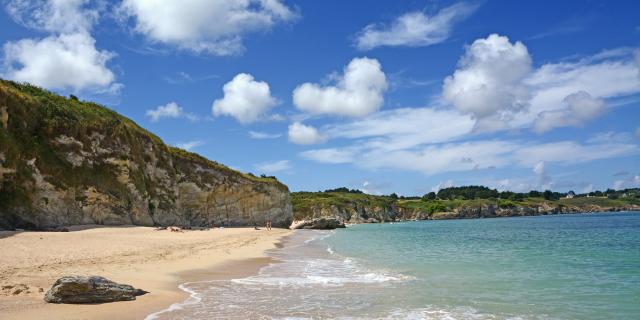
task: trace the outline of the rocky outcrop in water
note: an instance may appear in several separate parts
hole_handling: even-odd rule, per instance
[[[135,300],[137,296],[145,294],[147,292],[125,284],[119,284],[102,277],[96,276],[66,276],[57,280],[49,291],[45,294],[44,301],[51,303],[80,304],[93,303],[100,303]]]
[[[274,178],[253,176],[239,172],[190,152],[165,145],[158,137],[146,131],[130,120],[97,104],[65,98],[31,86],[0,80],[0,177],[0,228],[47,229],[72,224],[216,226],[243,226],[264,225],[270,219],[275,227],[288,227],[293,219],[288,188]]]
[[[315,219],[299,221],[294,221],[290,227],[290,229],[312,229],[327,230],[341,228],[346,228],[345,224],[340,220],[336,218],[315,218]]]

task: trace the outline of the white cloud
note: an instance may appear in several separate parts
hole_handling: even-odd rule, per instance
[[[265,82],[255,81],[252,75],[244,73],[240,73],[223,86],[224,98],[215,100],[212,107],[212,111],[215,116],[226,115],[233,117],[243,124],[250,123],[257,121],[264,117],[268,110],[277,104],[277,100],[271,96],[269,85]]]
[[[422,12],[412,12],[404,14],[398,17],[388,26],[377,24],[370,24],[360,31],[356,40],[356,46],[361,50],[368,50],[382,46],[407,46],[412,47],[423,46],[427,46],[439,43],[447,39],[450,35],[453,25],[457,22],[471,15],[479,6],[465,3],[458,3],[443,9],[433,16],[429,16]]]
[[[629,143],[610,143],[582,144],[572,141],[561,141],[557,142],[534,144],[528,143],[514,151],[514,161],[525,166],[532,166],[541,161],[548,162],[553,162],[565,165],[592,161],[638,154],[640,149],[637,145]]]
[[[357,161],[356,165],[367,169],[398,169],[422,172],[429,175],[445,172],[454,172],[496,168],[505,166],[509,164],[508,155],[516,149],[516,144],[505,141],[477,141],[475,142],[452,143],[437,145],[430,145],[409,149],[390,151],[383,149],[374,149],[362,150],[361,155]]]
[[[354,58],[344,70],[344,74],[338,77],[335,85],[326,87],[311,83],[305,83],[297,87],[293,93],[293,102],[299,110],[315,114],[326,114],[356,117],[364,116],[378,110],[384,102],[383,94],[388,86],[386,77],[377,59],[362,58]]]
[[[475,121],[469,116],[453,111],[430,108],[400,108],[391,110],[378,112],[359,120],[331,126],[327,129],[327,134],[333,138],[346,138],[353,139],[370,138],[366,145],[376,146],[390,150],[408,148],[427,143],[440,143],[454,140],[469,134],[473,129]]]
[[[638,78],[638,68],[633,60],[633,51],[627,47],[609,50],[577,60],[545,64],[535,70],[531,69],[531,58],[526,47],[521,42],[511,43],[508,38],[494,34],[486,38],[476,40],[467,49],[460,62],[459,68],[450,76],[445,79],[442,95],[444,101],[449,103],[459,110],[474,115],[478,120],[476,127],[477,132],[495,131],[508,129],[533,127],[534,131],[543,132],[559,127],[568,126],[580,126],[606,110],[604,103],[606,99],[622,97],[640,92],[640,78]]]
[[[534,173],[539,176],[545,174],[545,170],[544,163],[543,161],[536,163],[533,168]]]
[[[382,195],[384,189],[389,189],[391,184],[387,183],[377,183],[366,180],[365,179],[359,188],[363,193],[373,195]]]
[[[535,186],[535,189],[549,189],[553,188],[553,183],[552,178],[548,175],[546,171],[545,163],[544,161],[540,161],[533,166],[533,171],[535,174],[537,178],[538,182]]]
[[[9,15],[17,22],[30,28],[56,33],[72,33],[88,31],[90,30],[99,17],[99,10],[92,1],[86,0],[49,0],[45,1],[29,0],[12,0],[7,3],[6,8]]]
[[[636,49],[634,53],[635,60],[638,70],[638,77],[640,77],[640,49]]]
[[[279,160],[281,161],[269,162],[261,163],[254,166],[257,171],[261,174],[271,174],[289,170],[292,169],[288,160]]]
[[[594,98],[588,93],[583,91],[570,94],[562,100],[567,106],[565,109],[546,111],[539,113],[534,123],[534,132],[542,133],[558,127],[573,126],[581,126],[585,123],[597,117],[605,111],[605,104],[603,99],[598,99]]]
[[[288,136],[290,141],[296,144],[308,145],[313,144],[317,144],[326,141],[326,137],[319,133],[317,129],[312,126],[306,125],[299,122],[295,122],[288,127]]]
[[[115,75],[106,65],[116,54],[105,50],[98,50],[95,45],[95,40],[89,32],[97,20],[100,9],[93,1],[79,0],[50,0],[46,1],[14,0],[6,5],[7,12],[18,22],[28,27],[52,33],[49,37],[37,39],[24,39],[6,42],[3,47],[4,58],[1,75],[6,78],[30,83],[50,89],[71,90],[75,92],[86,91],[109,94],[118,93],[122,85],[115,82]]]
[[[477,141],[438,144],[391,151],[385,148],[379,148],[363,145],[338,148],[319,149],[306,151],[301,154],[305,158],[323,163],[351,163],[360,168],[376,170],[381,169],[395,169],[407,171],[415,171],[430,175],[448,172],[457,172],[501,168],[509,166],[515,166],[532,168],[537,167],[537,171],[543,171],[540,166],[540,162],[567,165],[611,158],[640,154],[640,147],[630,143],[614,143],[582,144],[572,141],[565,141],[546,143],[498,140]]]
[[[81,32],[72,34],[64,34],[56,36],[51,36],[41,39],[24,39],[14,42],[8,42],[4,44],[4,66],[3,77],[17,81],[27,82],[50,89],[64,89],[76,91],[88,90],[93,91],[117,91],[121,85],[115,83],[115,75],[105,64],[116,55],[108,51],[100,51],[96,49],[94,39],[87,33]]]
[[[593,144],[602,143],[623,143],[632,142],[633,138],[632,134],[628,132],[622,132],[608,131],[606,132],[599,132],[591,136],[587,141],[588,142]]]
[[[626,96],[640,92],[640,81],[628,50],[616,50],[611,50],[573,62],[547,63],[536,70],[523,81],[531,92],[530,106],[528,110],[516,115],[510,127],[527,127],[533,124],[535,131],[546,131],[552,127],[580,125],[586,121],[566,120],[577,112],[584,117],[588,115],[575,108],[570,110],[571,105],[565,99],[572,94],[583,91],[589,94],[592,99],[583,99],[583,101],[590,101],[595,108],[588,109],[592,111],[604,112],[606,108],[599,108],[600,101]],[[557,124],[545,128],[539,121]],[[548,118],[546,121],[539,118]],[[587,97],[583,93],[581,97]]]
[[[444,80],[443,91],[443,98],[462,112],[471,114],[478,118],[485,118],[491,116],[498,116],[498,120],[509,120],[513,114],[526,108],[529,97],[529,91],[522,84],[522,80],[530,73],[532,61],[527,49],[521,42],[511,43],[507,37],[493,34],[485,38],[474,41],[466,50],[465,55],[461,58],[458,69]]]
[[[200,118],[192,114],[184,112],[183,108],[174,102],[167,103],[169,104],[159,106],[155,109],[150,109],[145,112],[146,116],[149,117],[152,122],[156,122],[163,118],[186,118],[192,121],[196,121]]]
[[[205,53],[217,55],[232,55],[241,53],[244,49],[243,44],[243,36],[247,33],[258,31],[269,31],[276,23],[291,21],[295,19],[297,15],[280,0],[193,0],[175,1],[171,0],[159,1],[135,0],[124,0],[119,9],[123,16],[133,18],[136,32],[142,34],[152,41],[173,45],[179,48],[199,53]]]
[[[636,176],[631,176],[625,179],[616,180],[613,185],[613,189],[618,190],[630,188],[635,188],[640,187],[640,175],[634,175]]]
[[[177,147],[185,150],[190,151],[195,148],[201,146],[205,144],[203,141],[199,140],[195,140],[193,141],[177,143],[176,146]]]
[[[345,148],[342,149],[338,148],[329,148],[327,149],[321,149],[305,151],[301,153],[302,157],[322,163],[334,164],[347,163],[355,162],[357,150]]]
[[[441,182],[431,188],[431,191],[436,193],[442,189],[454,187],[455,186],[455,182],[451,179],[448,180],[443,182]]]
[[[282,136],[282,134],[278,133],[275,134],[271,133],[262,132],[256,131],[249,131],[249,134],[250,138],[255,139],[274,139],[278,138]]]

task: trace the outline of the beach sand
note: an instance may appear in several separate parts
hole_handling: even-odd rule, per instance
[[[189,296],[177,287],[181,282],[242,277],[257,273],[258,269],[271,261],[263,252],[276,246],[282,238],[292,232],[284,229],[258,230],[251,228],[231,228],[181,232],[157,231],[153,228],[128,226],[114,227],[83,226],[70,228],[71,232],[0,232],[0,319],[142,319],[150,313],[164,309],[173,303],[182,301]],[[128,284],[150,292],[132,301],[87,305],[48,304],[43,301],[44,294],[58,278],[67,275],[99,275],[116,282]]]

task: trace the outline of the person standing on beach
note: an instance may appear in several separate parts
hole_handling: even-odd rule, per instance
[[[267,222],[267,230],[271,230],[272,228],[272,222],[273,221],[269,220]]]

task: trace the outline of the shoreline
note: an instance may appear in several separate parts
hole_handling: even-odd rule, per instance
[[[70,228],[72,232],[0,232],[0,248],[8,248],[0,260],[0,286],[26,285],[31,292],[14,295],[6,290],[0,291],[0,319],[143,319],[150,314],[161,311],[189,298],[189,294],[178,287],[187,282],[228,279],[253,275],[274,260],[266,255],[267,250],[279,247],[284,238],[294,232],[288,229],[258,230],[251,228],[231,228],[173,233],[165,230],[157,231],[150,227],[124,226],[114,227],[82,226]],[[72,274],[100,275],[117,282],[131,285],[150,292],[132,301],[85,305],[55,304],[45,303],[41,298],[59,276]]]

